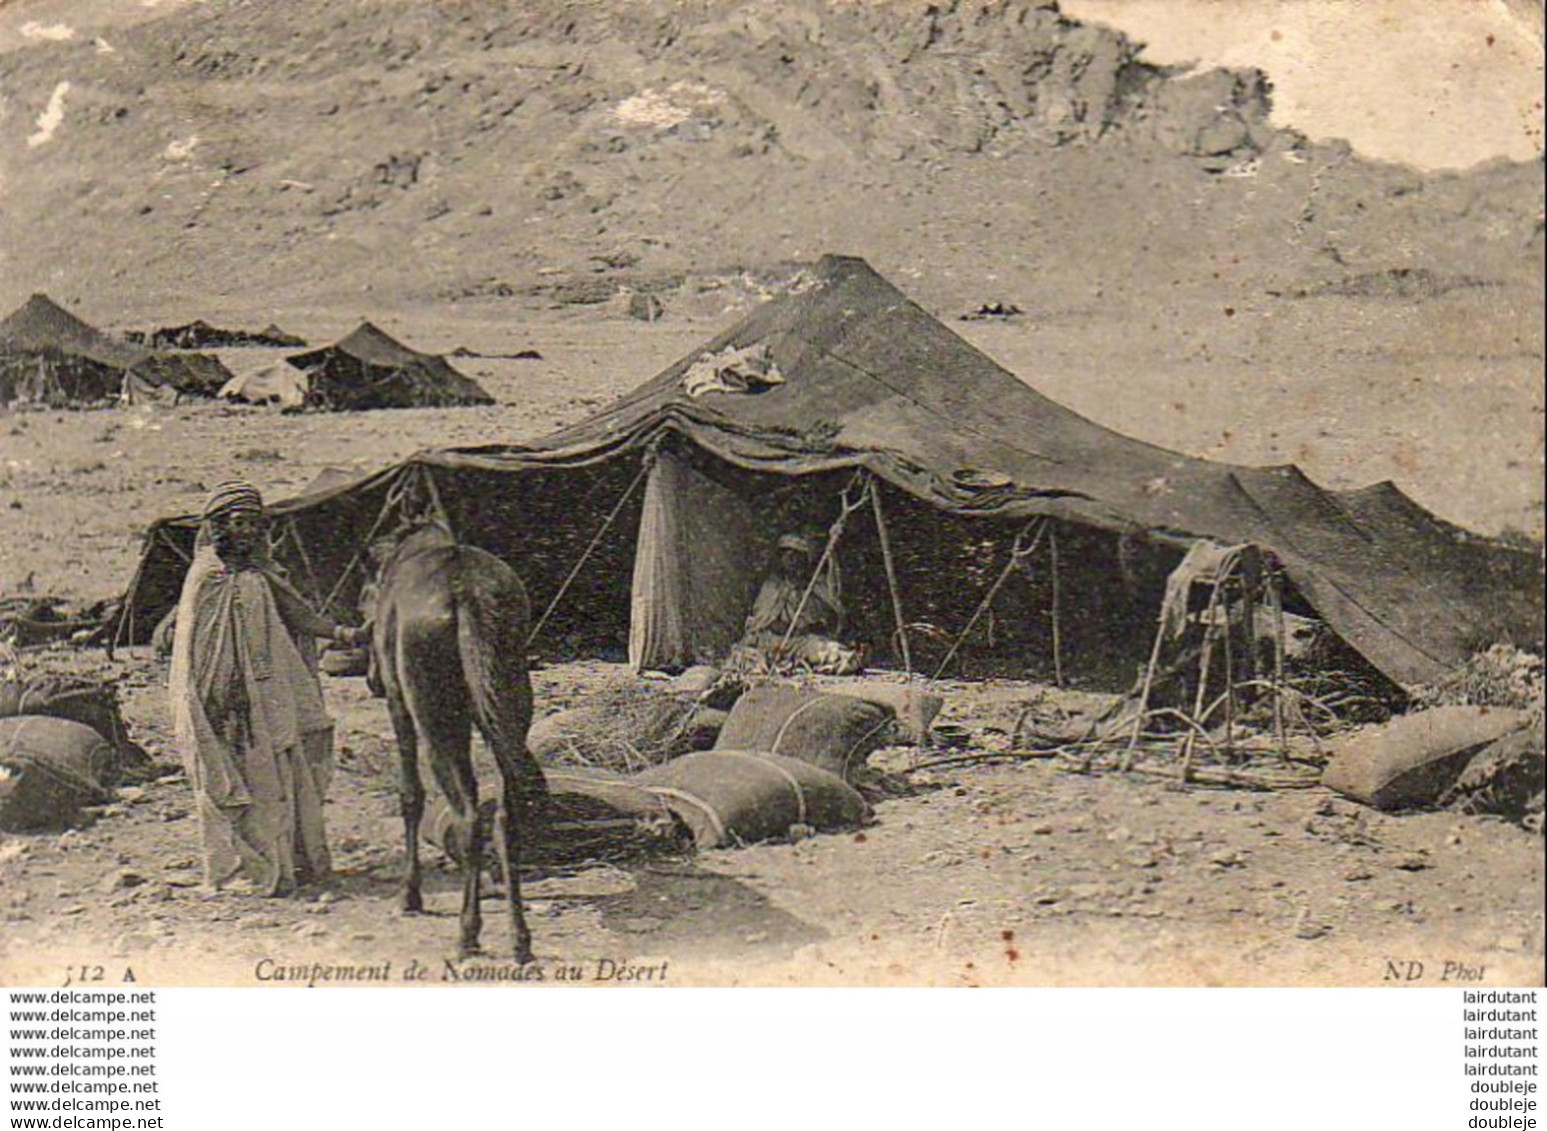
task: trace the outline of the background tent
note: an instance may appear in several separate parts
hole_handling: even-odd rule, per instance
[[[473,380],[456,371],[443,357],[418,352],[400,343],[367,321],[332,346],[288,357],[289,364],[307,373],[311,383],[307,402],[317,407],[338,410],[411,407],[439,407],[494,404],[494,399]]]
[[[25,400],[57,406],[97,403],[127,396],[132,400],[181,394],[211,397],[231,375],[216,359],[200,354],[156,354],[105,334],[61,308],[45,295],[35,294],[0,324],[0,405]]]
[[[1017,654],[1033,655],[1047,638],[1046,606],[1055,593],[1065,602],[1070,649],[1111,652],[1121,683],[1131,678],[1133,644],[1145,645],[1166,574],[1192,539],[1258,544],[1280,559],[1297,596],[1382,673],[1403,685],[1432,680],[1493,640],[1538,647],[1543,633],[1538,564],[1514,550],[1459,532],[1391,488],[1371,494],[1324,492],[1295,467],[1243,468],[1190,458],[1112,432],[1047,399],[951,332],[857,259],[827,257],[774,301],[594,416],[531,445],[428,451],[352,486],[277,505],[276,555],[310,578],[316,600],[347,603],[358,580],[360,545],[403,515],[429,511],[516,565],[543,611],[545,649],[623,650],[632,637],[636,663],[675,663],[735,630],[771,541],[786,527],[828,528],[845,490],[874,483],[877,506],[850,516],[839,553],[859,634],[884,656],[896,638],[880,532],[889,527],[902,617],[959,633],[1008,559],[1011,543],[1032,519],[1047,519],[1063,553],[1032,558],[985,632]],[[187,517],[156,524],[125,610],[120,637],[139,640],[174,597],[194,525]],[[710,557],[737,566],[699,574],[676,531],[691,529],[694,502],[709,495],[736,501]]]
[[[272,323],[258,332],[218,328],[200,319],[180,326],[163,327],[146,334],[135,335],[131,339],[159,349],[194,349],[250,347],[300,348],[308,344],[304,339],[287,333]]]

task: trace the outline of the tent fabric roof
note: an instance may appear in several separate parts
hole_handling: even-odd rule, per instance
[[[1541,599],[1521,582],[1541,574],[1529,557],[1464,535],[1394,489],[1338,495],[1316,486],[1296,467],[1246,468],[1190,458],[1113,432],[1050,400],[984,355],[913,303],[859,259],[829,256],[735,326],[601,411],[534,444],[427,451],[346,491],[382,491],[390,480],[435,470],[517,474],[596,465],[643,448],[669,432],[742,469],[793,476],[861,466],[922,501],[959,515],[1019,519],[1041,514],[1121,533],[1261,545],[1279,556],[1296,587],[1342,637],[1391,678],[1406,685],[1432,680],[1466,659],[1472,648],[1501,638],[1532,645],[1542,636]],[[328,506],[332,493],[304,506]]]
[[[1515,593],[1484,601],[1470,557],[1520,558],[1448,526],[1392,486],[1379,492],[1389,505],[1378,509],[1318,488],[1296,467],[1243,468],[1185,456],[1108,430],[1044,396],[967,343],[887,283],[862,260],[828,256],[783,295],[609,407],[533,446],[425,454],[426,461],[494,468],[585,461],[669,427],[738,466],[793,474],[861,463],[915,496],[958,513],[1013,516],[1044,513],[1113,530],[1261,545],[1277,554],[1301,592],[1346,640],[1391,677],[1406,684],[1432,679],[1460,661],[1478,641],[1504,637],[1532,643],[1541,636],[1540,602]],[[685,379],[696,364],[763,349],[784,380],[761,391],[691,393]]]
[[[37,293],[0,323],[0,348],[8,350],[54,350],[83,357],[110,368],[128,370],[145,362],[150,356],[148,352],[103,333],[65,310],[43,294]]]

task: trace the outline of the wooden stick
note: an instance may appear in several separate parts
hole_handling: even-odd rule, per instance
[[[840,513],[829,528],[825,546],[807,582],[778,648],[779,656],[784,656],[807,605],[818,579],[832,557],[841,538],[850,514],[863,506],[863,497],[855,503],[849,503],[849,490],[859,481],[860,473],[856,472],[855,476],[840,494]],[[868,481],[864,490],[869,491]]]
[[[307,550],[300,536],[297,522],[293,514],[287,521],[287,532],[296,549],[306,573],[311,588],[311,599],[316,602],[321,596],[321,585]],[[324,604],[318,611],[326,615],[331,608],[331,604]]]
[[[1269,599],[1274,622],[1274,664],[1273,683],[1275,736],[1281,757],[1285,762],[1289,759],[1284,706],[1285,627],[1282,600],[1282,574],[1275,568],[1269,578]]]
[[[647,458],[641,461],[641,467],[607,516],[558,589],[527,637],[525,647],[530,648],[567,592],[569,588],[616,519],[624,506],[651,469],[653,461]]]
[[[1212,588],[1209,602],[1205,614],[1206,621],[1199,667],[1199,682],[1192,714],[1196,719],[1203,710],[1216,634],[1214,616],[1218,601],[1219,589],[1217,585]],[[1189,780],[1195,735],[1191,731],[1184,743],[1182,754],[1182,781]]]
[[[1029,546],[1023,547],[1022,539],[1038,520],[1034,519],[1016,538],[1008,560],[996,580],[980,603],[966,626],[957,637],[944,659],[940,663],[932,678],[937,680],[946,668],[999,591],[1016,565],[1024,558],[1035,551],[1047,527],[1047,520],[1043,519],[1036,529],[1036,534]]]
[[[884,517],[878,482],[872,477],[869,487],[873,510],[894,616],[897,626],[898,639],[906,673],[911,684],[912,671],[911,652],[887,526]]]
[[[1227,588],[1224,596],[1223,607],[1225,625],[1223,635],[1224,674],[1225,680],[1225,736],[1224,749],[1227,755],[1233,753],[1233,732],[1235,709],[1234,664],[1234,644],[1232,639],[1234,626],[1230,596]],[[1228,579],[1224,584],[1228,586]]]
[[[1164,607],[1162,607],[1150,655],[1146,666],[1139,700],[1131,734],[1120,767],[1126,771],[1132,767],[1134,753],[1142,732],[1143,724],[1148,711],[1148,705],[1165,633]]]
[[[1055,528],[1050,527],[1049,536],[1051,583],[1051,625],[1055,686],[1062,688],[1064,684],[1061,656],[1060,585],[1059,554]]]

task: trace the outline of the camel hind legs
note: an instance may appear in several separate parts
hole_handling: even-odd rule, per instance
[[[526,921],[519,885],[520,854],[519,849],[519,823],[513,819],[514,811],[508,791],[496,817],[495,837],[511,928],[511,943],[514,960],[523,966],[534,962],[531,933]]]

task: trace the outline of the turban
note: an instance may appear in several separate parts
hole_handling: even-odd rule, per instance
[[[262,497],[257,489],[244,481],[234,480],[219,484],[208,497],[203,514],[205,520],[226,518],[240,513],[261,514],[263,509]]]
[[[777,545],[779,550],[790,550],[800,552],[809,556],[813,551],[812,543],[801,535],[796,533],[787,533],[779,538]]]

